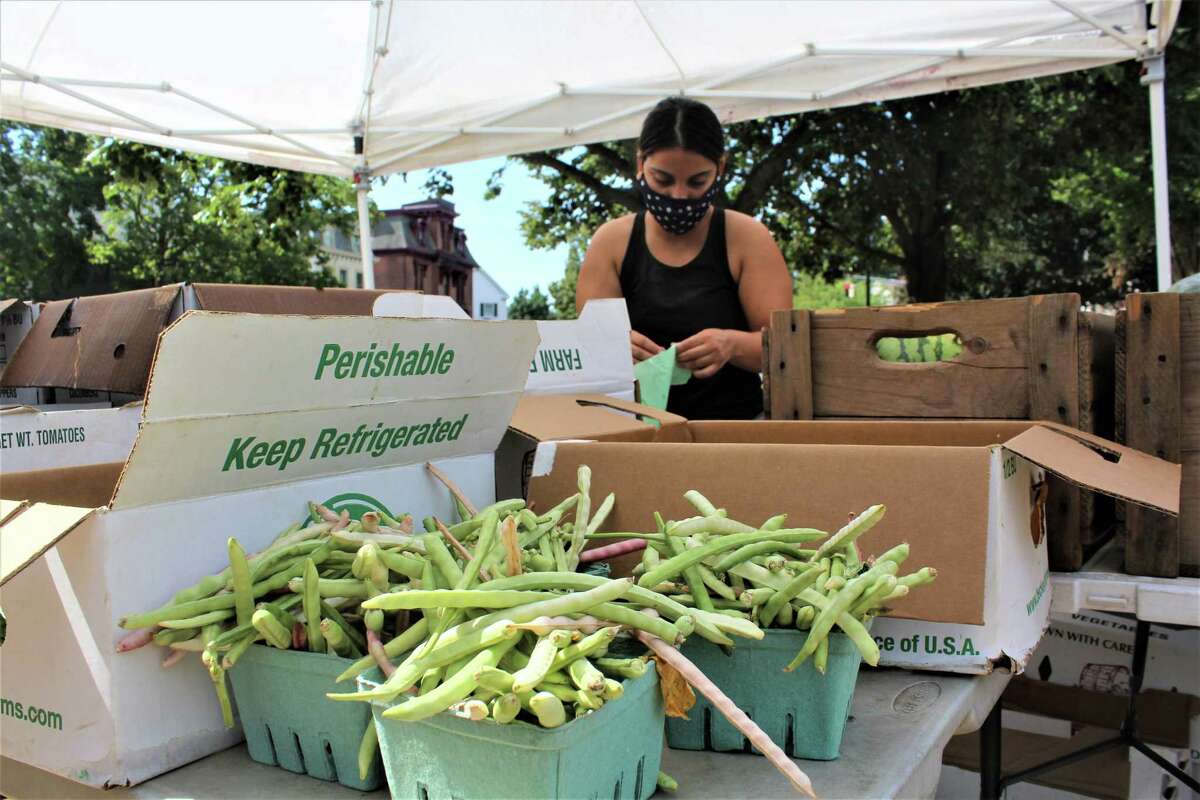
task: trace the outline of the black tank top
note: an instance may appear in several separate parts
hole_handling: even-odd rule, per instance
[[[739,298],[737,285],[731,276],[725,234],[725,211],[718,208],[714,212],[705,242],[699,254],[689,263],[680,267],[668,266],[657,260],[646,245],[644,211],[636,215],[630,240],[620,271],[620,284],[627,303],[632,328],[665,348],[707,328],[718,328],[748,331],[749,326]],[[707,380],[693,378],[685,384],[671,387],[667,409],[690,419],[753,419],[763,408],[761,382],[759,374],[728,364]]]

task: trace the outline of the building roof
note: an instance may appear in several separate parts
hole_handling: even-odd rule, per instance
[[[467,267],[475,268],[479,267],[466,244],[465,234],[456,226],[455,231],[463,234],[462,246],[455,252],[440,251],[435,246],[431,236],[421,237],[418,222],[422,218],[435,215],[457,217],[453,204],[441,199],[432,199],[405,205],[398,209],[385,210],[383,218],[374,224],[372,230],[372,248],[376,255],[392,252],[405,252],[422,255],[429,258],[438,258]]]
[[[498,282],[497,280],[481,267],[477,267],[474,274],[479,278],[483,279],[490,283],[496,290],[500,294],[507,300],[510,296]]]

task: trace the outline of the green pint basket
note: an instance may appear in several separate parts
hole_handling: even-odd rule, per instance
[[[804,644],[808,633],[796,630],[766,630],[763,640],[737,639],[732,655],[726,655],[720,648],[695,636],[687,640],[681,651],[791,757],[818,760],[837,759],[862,658],[846,635],[830,633],[827,671],[823,676],[812,665],[811,658],[791,673],[782,671]],[[696,704],[688,713],[688,719],[672,718],[667,719],[667,742],[672,749],[755,752],[741,733],[699,693]]]
[[[595,798],[619,800],[644,800],[654,794],[661,761],[664,732],[664,705],[652,663],[644,676],[624,681],[625,693],[593,713],[549,730],[520,720],[502,726],[492,720],[470,721],[445,712],[421,721],[411,722],[385,719],[380,714],[393,703],[374,703],[375,721],[391,796],[400,800],[478,800],[493,798],[508,800],[541,800]],[[359,690],[372,689],[382,677],[377,669],[359,678]]]
[[[229,672],[250,756],[255,761],[365,791],[377,789],[383,781],[378,757],[363,781],[358,776],[358,754],[363,735],[371,721],[371,709],[365,702],[337,702],[327,699],[326,692],[353,692],[352,683],[336,684],[334,679],[354,661],[336,656],[303,651],[282,650],[257,643],[250,647]]]

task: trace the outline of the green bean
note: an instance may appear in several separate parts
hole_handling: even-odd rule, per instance
[[[780,627],[791,627],[794,622],[794,608],[790,602],[783,604],[775,619]]]
[[[788,514],[781,514],[772,517],[767,520],[760,526],[760,530],[776,530],[781,529],[786,522]]]
[[[890,561],[900,565],[906,560],[909,554],[909,545],[906,543],[902,543],[877,556],[875,560],[876,565],[884,561]]]
[[[548,558],[539,553],[527,552],[524,554],[527,558],[527,567],[531,570],[537,572],[549,572],[555,570],[555,564],[553,558]]]
[[[199,628],[195,627],[190,628],[174,629],[163,629],[154,633],[152,638],[154,643],[160,646],[166,647],[174,643],[186,641],[194,638],[198,636],[200,632]]]
[[[639,585],[646,587],[668,580],[681,573],[687,568],[708,558],[744,545],[764,541],[808,541],[826,536],[823,532],[810,529],[796,529],[791,531],[782,530],[733,534],[727,535],[702,546],[671,557],[653,570],[648,570],[639,580]]]
[[[814,566],[788,581],[784,588],[774,593],[768,598],[760,612],[760,626],[768,627],[782,608],[804,589],[814,585],[822,571],[820,566]]]
[[[546,674],[550,672],[556,655],[561,648],[548,636],[538,640],[529,658],[528,664],[513,674],[513,683],[511,690],[517,693],[531,690],[541,683]]]
[[[623,696],[624,690],[623,684],[619,681],[607,677],[604,682],[604,687],[602,691],[602,697],[606,702],[619,699]]]
[[[604,499],[596,510],[592,515],[585,532],[585,537],[596,534],[607,519],[613,508],[615,503],[615,494],[609,493]]]
[[[646,662],[640,658],[597,658],[594,663],[601,671],[611,676],[628,679],[643,677],[647,670]]]
[[[444,666],[427,669],[420,678],[417,694],[417,696],[421,696],[426,695],[433,691],[441,683],[447,672],[447,668]]]
[[[367,652],[367,643],[364,635],[360,632],[344,618],[340,612],[328,603],[322,600],[319,604],[318,613],[318,618],[323,617],[327,618],[337,625],[360,652]]]
[[[818,547],[816,558],[825,557],[855,541],[860,536],[869,530],[883,518],[886,512],[886,507],[880,504],[871,506],[853,519]]]
[[[510,692],[499,695],[492,701],[491,710],[491,716],[498,724],[507,724],[512,722],[518,715],[522,706],[517,695]]]
[[[226,653],[221,662],[222,668],[226,670],[233,668],[237,662],[254,643],[258,638],[257,631],[252,631],[246,634],[231,647]]]
[[[177,605],[202,599],[212,596],[224,588],[228,580],[228,569],[217,574],[206,576],[193,586],[180,590],[171,598],[170,605]]]
[[[561,589],[579,592],[605,586],[609,581],[604,577],[573,572],[544,572],[491,580],[478,588],[487,590],[500,589],[529,590],[542,589]],[[672,599],[635,584],[630,586],[625,596],[629,601],[655,610],[668,620],[674,620],[681,616],[693,614],[693,610]],[[717,644],[728,645],[734,644],[712,620],[702,615],[695,615],[697,631],[702,637]]]
[[[696,568],[699,572],[701,578],[705,586],[713,591],[721,597],[727,600],[736,600],[736,595],[731,588],[718,578],[714,572],[702,564],[698,564]]]
[[[232,710],[232,706],[225,681],[225,674],[215,651],[210,648],[204,650],[201,655],[202,661],[208,670],[218,697],[224,723],[227,728],[233,728],[235,724]]]
[[[427,694],[393,706],[382,712],[382,717],[407,721],[414,721],[430,717],[442,711],[450,705],[467,697],[475,689],[474,674],[482,668],[496,665],[504,654],[516,644],[515,636],[478,652],[465,667],[446,679],[441,685]]]
[[[826,673],[829,649],[829,642],[827,637],[822,638],[815,651],[814,658],[814,666],[819,673],[823,675]]]
[[[186,618],[174,620],[165,620],[159,623],[161,627],[169,629],[183,629],[200,628],[215,622],[221,622],[231,618],[235,615],[232,609],[220,609]]]
[[[579,557],[585,542],[591,507],[590,491],[591,477],[591,469],[586,465],[580,465],[577,471],[578,500],[575,508],[576,514],[570,543],[566,553],[566,568],[573,571],[577,566]]]
[[[448,587],[456,586],[462,578],[462,572],[444,543],[440,534],[436,533],[428,533],[421,538],[425,546],[427,555]]]
[[[699,608],[706,611],[713,611],[714,607],[705,587],[703,580],[698,569],[698,564],[693,564],[682,569],[682,574],[688,586],[695,605]],[[673,559],[682,555],[685,551],[683,541],[675,537],[668,537],[666,543],[671,553]],[[644,587],[654,584],[640,584]]]
[[[847,612],[869,584],[865,576],[870,575],[869,572],[853,580],[831,598],[827,607],[816,616],[807,639],[794,659],[785,667],[785,671],[792,671],[817,651],[821,641],[825,639],[839,617]]]
[[[714,573],[720,573],[727,572],[730,568],[759,555],[781,552],[803,558],[802,553],[815,551],[805,551],[783,542],[767,540],[743,546],[725,556],[711,566]]]
[[[902,577],[898,579],[898,584],[910,588],[921,585],[932,583],[936,578],[937,574],[937,570],[931,567],[924,567],[918,571]]]
[[[756,529],[743,523],[720,516],[709,516],[705,517],[695,517],[669,524],[666,531],[668,535],[683,537],[706,533],[729,535],[755,533]]]
[[[594,655],[602,655],[607,649],[619,631],[618,627],[605,627],[585,637],[581,640],[562,649],[555,653],[549,672],[562,670],[578,659]]]
[[[249,564],[252,580],[257,581],[270,574],[272,569],[281,562],[300,556],[306,556],[325,543],[319,540],[306,540],[287,546],[267,550],[257,556],[249,558]]]
[[[268,609],[260,608],[253,613],[251,623],[269,644],[279,649],[290,649],[292,638],[291,630],[284,628],[276,618]]]
[[[556,524],[566,512],[574,508],[579,499],[579,494],[577,493],[569,496],[545,513],[537,517],[540,523],[552,522]]]
[[[363,598],[368,597],[368,589],[362,580],[355,578],[339,579],[319,578],[316,585],[320,597]],[[289,580],[288,589],[296,594],[303,595],[307,588],[307,582],[304,577],[297,577]]]
[[[718,509],[702,494],[698,491],[694,490],[689,490],[683,494],[684,499],[692,505],[702,517],[710,517],[719,516]]]
[[[374,762],[378,751],[378,739],[377,730],[373,719],[369,719],[361,741],[357,757],[357,764],[360,781],[365,781]]]
[[[462,590],[467,589],[476,582],[482,565],[487,559],[497,540],[498,534],[499,518],[495,510],[489,510],[483,513],[479,537],[472,557],[460,575],[456,583],[452,584],[455,589]]]
[[[495,513],[498,518],[501,519],[511,514],[517,514],[527,506],[525,500],[518,498],[513,498],[498,501],[479,510],[474,519],[482,521],[485,516],[490,513]]]
[[[603,691],[605,677],[585,656],[571,662],[567,668],[569,677],[578,689],[589,691]]]
[[[307,560],[303,582],[302,605],[306,623],[307,644],[310,651],[320,653],[325,651],[325,643],[321,630],[321,597],[318,589],[319,579],[316,567],[311,560]]]
[[[352,646],[349,638],[341,628],[333,621],[329,619],[320,619],[318,623],[319,635],[323,644],[323,652],[346,657],[350,656]]]
[[[425,619],[421,619],[402,633],[385,644],[384,649],[386,655],[390,658],[395,658],[406,652],[412,650],[424,640],[428,634],[428,624]],[[337,677],[335,682],[340,682],[354,678],[375,665],[374,659],[369,655],[358,660]]]
[[[211,646],[216,650],[227,649],[238,642],[243,636],[256,633],[255,628],[250,624],[243,626],[237,626],[226,631],[214,639]],[[275,606],[282,610],[287,610],[299,604],[301,599],[299,595],[291,595],[276,601]]]
[[[512,692],[514,680],[514,675],[497,667],[486,667],[476,672],[474,677],[477,684],[488,689],[502,694]]]
[[[630,608],[613,603],[601,603],[586,612],[595,617],[632,628],[645,631],[672,644],[680,644],[685,637],[678,626],[682,620],[691,619],[694,626],[694,619],[687,615],[682,615],[673,623],[663,618],[653,617]]]
[[[561,700],[550,692],[541,691],[533,695],[528,702],[530,711],[535,714],[542,727],[551,728],[559,727],[566,722],[566,713]]]
[[[665,772],[660,771],[657,778],[657,786],[665,792],[674,793],[678,788],[678,782]]]
[[[898,584],[897,578],[891,575],[883,575],[870,584],[848,612],[853,617],[860,617],[880,604],[891,594]]]

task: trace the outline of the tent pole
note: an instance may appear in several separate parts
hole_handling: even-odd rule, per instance
[[[355,186],[357,198],[357,209],[359,229],[360,251],[363,273],[363,289],[375,290],[374,258],[371,240],[371,226],[369,212],[369,196],[370,184],[369,177],[362,173],[356,173]]]
[[[1142,82],[1149,90],[1155,223],[1157,262],[1157,291],[1166,291],[1173,284],[1170,230],[1165,102],[1165,57],[1161,53],[1144,61]]]

